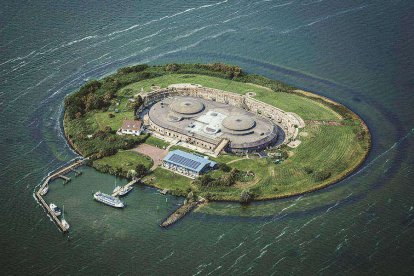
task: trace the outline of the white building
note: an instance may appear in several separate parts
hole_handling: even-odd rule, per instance
[[[137,136],[141,134],[142,128],[142,122],[139,120],[124,120],[122,127],[117,131],[117,134],[122,135],[124,134],[137,135]]]

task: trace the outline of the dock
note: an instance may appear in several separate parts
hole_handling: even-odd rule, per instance
[[[39,188],[35,193],[36,198],[37,198],[44,209],[45,209],[62,232],[66,232],[69,230],[62,223],[60,219],[56,216],[47,203],[43,198],[41,194],[41,191],[47,186],[48,186],[51,181],[57,178],[61,178],[70,180],[70,178],[63,175],[84,164],[84,159],[80,159],[82,160],[77,160],[74,162],[64,167],[57,170],[47,177]]]
[[[133,185],[137,183],[140,179],[134,179],[128,183],[124,186],[124,188],[128,188]],[[114,195],[114,197],[119,195],[120,191],[120,190],[117,191],[112,194],[113,197]]]
[[[160,225],[161,227],[166,228],[172,225],[189,213],[193,210],[198,206],[206,202],[206,200],[202,198],[203,199],[195,200],[190,200],[184,204],[182,205],[166,218]]]
[[[58,175],[58,177],[64,179],[66,184],[68,182],[71,181],[71,178],[68,177],[63,175]]]

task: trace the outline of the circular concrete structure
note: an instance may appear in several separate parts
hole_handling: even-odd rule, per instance
[[[164,97],[150,107],[148,114],[148,120],[150,128],[155,132],[167,138],[181,141],[194,146],[213,151],[222,143],[227,140],[227,144],[224,145],[226,151],[235,152],[249,152],[261,150],[276,143],[278,135],[278,128],[272,121],[245,110],[242,107],[216,101],[200,97],[182,96],[176,95],[174,90],[173,95],[169,97]]]
[[[183,99],[181,98],[176,100],[170,104],[170,109],[176,113],[188,115],[200,113],[204,108],[204,104],[201,102],[195,99],[189,99],[187,98]]]
[[[251,118],[245,115],[232,115],[234,116],[229,116],[225,118],[222,122],[223,127],[233,131],[243,131],[251,129],[255,126],[256,122]]]

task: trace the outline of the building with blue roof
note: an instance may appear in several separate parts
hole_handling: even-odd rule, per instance
[[[166,157],[163,160],[163,166],[168,169],[175,171],[190,178],[194,178],[206,172],[215,168],[217,164],[213,161],[209,160],[208,157],[185,152],[180,150],[175,150],[168,153]]]

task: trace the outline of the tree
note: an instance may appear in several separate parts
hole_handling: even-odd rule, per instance
[[[144,176],[147,172],[147,171],[146,167],[142,164],[137,164],[136,169],[135,167],[136,177],[140,178]]]
[[[139,94],[134,103],[134,114],[136,115],[137,112],[142,105],[143,105],[144,101],[140,95]]]
[[[240,195],[240,201],[243,203],[248,203],[252,201],[253,200],[253,196],[250,192],[249,190],[243,190]]]
[[[226,164],[226,163],[221,162],[219,163],[218,164],[218,168],[224,172],[229,172],[231,171],[231,167]]]
[[[137,174],[136,171],[132,170],[129,170],[127,174],[127,178],[130,179],[134,179],[132,178],[136,177]]]
[[[165,70],[168,71],[173,72],[177,71],[180,67],[178,64],[172,63],[174,64],[168,64],[165,66]]]

